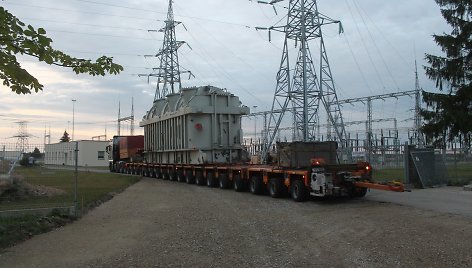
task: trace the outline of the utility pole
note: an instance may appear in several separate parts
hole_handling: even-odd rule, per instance
[[[268,130],[266,141],[262,154],[262,159],[266,162],[268,152],[276,136],[285,113],[292,110],[294,127],[294,138],[300,136],[301,141],[315,141],[316,129],[319,118],[320,106],[324,107],[328,121],[334,130],[336,135],[335,139],[340,142],[343,147],[347,138],[340,107],[337,103],[337,96],[321,28],[326,25],[333,24],[340,24],[340,22],[319,13],[316,0],[288,0],[288,14],[286,24],[273,26],[267,28],[257,27],[256,30],[269,30],[269,40],[271,31],[277,31],[285,34],[282,57],[279,70],[277,74],[277,84],[271,111],[281,110],[281,113],[271,113],[269,117]],[[319,50],[320,61],[317,70],[309,46],[310,41],[317,41],[316,46]],[[289,41],[293,41],[298,48],[297,60],[292,70],[290,60]],[[258,1],[258,3],[273,5],[286,0],[274,0],[269,2]]]
[[[75,106],[76,100],[74,99],[72,99],[73,107],[73,113],[72,128],[72,141],[74,141],[75,121]]]
[[[130,122],[130,135],[134,135],[134,98],[132,98],[132,105],[131,112],[131,116],[123,117],[122,119],[121,114],[121,105],[119,101],[118,118],[118,125],[117,132],[119,137],[121,134],[121,122]]]

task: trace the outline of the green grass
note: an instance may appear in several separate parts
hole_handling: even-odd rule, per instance
[[[375,181],[381,182],[388,181],[394,181],[392,180],[404,182],[404,169],[402,168],[388,168],[386,169],[374,169],[373,172],[373,177]]]
[[[16,176],[33,185],[41,185],[56,188],[64,191],[65,193],[58,195],[48,197],[44,196],[40,197],[34,197],[6,202],[4,201],[0,203],[0,209],[7,209],[10,207],[37,207],[42,205],[55,204],[71,204],[74,200],[74,171],[68,170],[56,170],[37,167],[29,168],[21,167],[15,170]],[[129,176],[110,173],[96,173],[83,171],[85,172],[78,172],[78,201],[83,207],[87,207],[104,198],[110,193],[119,192],[140,179],[136,176]]]
[[[23,241],[30,238],[35,235],[47,232],[64,225],[74,220],[74,217],[63,215],[58,215],[57,214],[46,217],[34,215],[30,215],[14,218],[0,218],[0,248],[6,248],[12,246],[20,241]]]
[[[472,164],[468,163],[461,163],[456,165],[452,164],[453,165],[447,165],[447,167],[449,178],[448,185],[457,186],[461,186],[466,185],[472,182]],[[373,174],[374,180],[379,182],[384,181],[398,180],[403,182],[405,176],[403,168],[389,168],[385,169],[374,169]]]
[[[74,172],[70,170],[56,170],[37,167],[29,168],[21,167],[16,169],[15,176],[28,183],[34,185],[41,185],[63,190],[63,194],[52,196],[31,197],[30,195],[14,195],[6,199],[0,199],[0,210],[47,207],[58,206],[66,204],[73,205],[74,181]],[[78,172],[78,195],[79,209],[83,208],[86,210],[110,198],[112,193],[120,192],[132,184],[138,181],[141,177],[107,173]],[[74,220],[74,218],[67,215],[62,215],[57,212],[53,212],[52,215],[46,216],[31,215],[14,218],[0,218],[0,248],[5,248],[27,239],[37,234],[43,233],[64,225]]]

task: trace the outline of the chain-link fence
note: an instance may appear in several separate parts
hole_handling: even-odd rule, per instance
[[[0,217],[6,217],[27,214],[47,214],[55,209],[64,212],[71,213],[72,203],[72,196],[59,188],[54,187],[53,180],[62,184],[62,181],[57,177],[62,175],[57,172],[43,167],[44,161],[44,145],[32,144],[20,148],[17,144],[0,144]],[[68,184],[68,188],[73,186],[68,177]]]

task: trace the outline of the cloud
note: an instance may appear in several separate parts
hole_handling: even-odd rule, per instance
[[[126,70],[118,76],[92,77],[85,75],[76,75],[70,70],[38,63],[27,56],[22,64],[46,86],[44,92],[24,96],[11,93],[9,89],[0,88],[1,112],[20,118],[35,115],[50,122],[55,136],[60,136],[72,117],[72,99],[76,99],[77,119],[90,125],[82,124],[76,134],[80,138],[90,137],[104,132],[104,121],[116,121],[119,101],[123,115],[131,113],[131,98],[134,98],[135,117],[140,118],[151,107],[156,86],[154,81],[138,76],[152,71],[158,64],[157,59],[143,58],[143,54],[155,54],[161,47],[162,34],[146,31],[162,28],[168,1],[123,1],[119,3],[98,0],[96,4],[78,1],[54,1],[50,0],[32,3],[25,0],[1,2],[13,13],[28,23],[46,28],[56,48],[74,56],[93,59],[105,54],[114,57],[114,61],[123,65]],[[327,50],[339,98],[344,99],[414,89],[414,59],[418,60],[420,66],[425,64],[422,53],[440,53],[430,35],[448,30],[434,1],[400,1],[348,0],[344,1],[318,1],[319,10],[328,16],[342,21],[346,33],[339,35],[337,26],[326,27],[324,31]],[[197,77],[191,80],[182,77],[183,86],[204,85],[209,84],[225,88],[238,95],[245,105],[267,109],[271,108],[276,82],[276,76],[282,55],[283,35],[272,32],[270,43],[267,32],[254,30],[253,26],[272,26],[279,20],[284,23],[284,8],[276,8],[279,15],[275,15],[271,7],[248,1],[235,1],[208,0],[203,1],[174,1],[175,17],[187,27],[177,27],[177,39],[186,41],[191,48],[183,46],[180,51],[181,66],[192,71]],[[398,101],[390,100],[382,103],[375,114],[384,117],[411,117],[411,100],[407,98]],[[353,108],[344,108],[346,119],[359,120],[366,117],[363,104]],[[428,80],[420,68],[420,80],[423,87],[434,89],[434,84]],[[44,128],[44,123],[31,122],[31,129]],[[315,46],[311,47],[315,59],[320,58]],[[111,126],[108,133],[115,131]],[[292,52],[295,44],[290,44]],[[34,135],[42,136],[40,131]]]

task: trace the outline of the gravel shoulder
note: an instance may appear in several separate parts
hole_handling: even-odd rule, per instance
[[[405,206],[368,200],[338,200],[297,203],[287,199],[273,199],[267,196],[255,196],[248,193],[239,193],[229,190],[212,189],[174,182],[145,178],[111,200],[92,211],[75,223],[39,236],[4,251],[0,255],[1,267],[220,267],[391,267],[463,267],[472,266],[472,218],[418,209]]]

